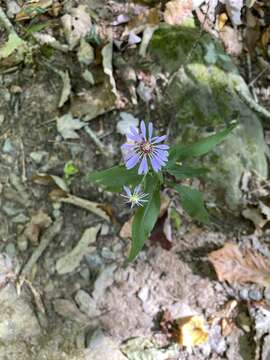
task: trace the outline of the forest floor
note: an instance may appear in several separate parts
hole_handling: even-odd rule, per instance
[[[141,360],[270,359],[270,293],[266,285],[269,281],[270,267],[266,260],[270,255],[269,212],[256,222],[245,219],[240,214],[225,216],[220,211],[220,220],[203,227],[185,215],[178,201],[164,193],[164,206],[171,215],[172,242],[158,229],[133,263],[124,265],[130,246],[129,238],[131,210],[123,204],[121,196],[107,192],[87,181],[87,174],[92,170],[108,168],[122,161],[120,146],[125,140],[126,124],[147,117],[153,119],[161,134],[172,126],[173,120],[156,111],[157,83],[167,81],[166,74],[157,80],[151,72],[154,65],[145,53],[146,47],[140,45],[142,33],[157,26],[163,18],[170,25],[172,15],[164,12],[165,4],[144,5],[125,1],[12,1],[0,1],[4,15],[0,16],[6,27],[0,28],[0,196],[0,283],[0,359],[15,360],[75,360],[120,359]],[[253,8],[241,10],[249,13],[242,24],[233,27],[223,3],[209,1],[213,14],[205,20],[206,3],[192,13],[198,22],[207,30],[213,20],[212,29],[227,15],[221,40],[247,82],[255,99],[270,112],[269,81],[269,21],[270,9],[261,2],[253,2]],[[263,265],[241,264],[245,272],[250,272],[251,282],[220,281],[208,256],[211,252],[222,248],[228,242],[256,251],[263,256]],[[184,342],[181,326],[173,323],[175,319],[194,319],[198,316],[205,325],[190,326]],[[178,15],[183,18],[193,10],[188,6]],[[103,50],[112,35],[114,40],[113,55],[110,46]],[[266,143],[270,143],[268,124],[264,127]],[[227,271],[239,266],[234,258]],[[172,323],[175,327],[173,339],[169,336]]]

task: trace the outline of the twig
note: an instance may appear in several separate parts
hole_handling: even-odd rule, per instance
[[[18,36],[12,24],[6,15],[1,6],[0,8],[0,23],[2,23],[3,24],[5,28],[8,32],[10,34],[12,33],[17,35]]]
[[[252,97],[248,95],[248,93],[243,91],[240,85],[236,85],[235,89],[240,98],[253,110],[262,116],[268,119],[270,119],[270,112],[256,102]]]
[[[63,218],[59,218],[45,231],[41,238],[40,242],[38,246],[35,250],[26,264],[21,271],[20,274],[21,280],[22,278],[21,284],[23,283],[24,279],[31,271],[33,267],[49,244],[61,230],[63,223]]]
[[[250,89],[252,95],[256,103],[258,103],[258,99],[253,85],[253,82],[251,82],[252,76],[252,67],[251,58],[250,54],[247,53],[246,57],[247,61],[248,80],[248,85]]]
[[[209,2],[205,13],[204,15],[199,9],[196,10],[196,14],[201,24],[201,28],[198,37],[194,42],[191,48],[188,53],[184,62],[170,77],[167,85],[170,85],[179,71],[185,67],[190,61],[191,60],[191,56],[198,45],[202,37],[204,31],[206,31],[210,32],[213,36],[217,37],[217,33],[213,30],[211,28],[207,23],[207,15],[209,8]]]
[[[84,127],[85,131],[93,141],[98,148],[102,154],[107,156],[108,154],[108,150],[104,144],[100,141],[96,135],[88,125],[87,125]]]
[[[22,156],[21,160],[22,166],[22,181],[25,182],[27,181],[26,172],[25,160],[25,156],[24,145],[22,139],[20,139],[20,145]]]

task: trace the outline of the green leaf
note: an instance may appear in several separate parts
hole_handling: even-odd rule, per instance
[[[148,201],[144,207],[140,207],[137,211],[134,217],[132,225],[132,245],[130,253],[127,261],[133,261],[137,256],[151,232],[158,218],[160,210],[160,184],[157,177],[152,178],[149,174],[146,179],[146,186],[144,192],[149,194],[147,199]]]
[[[64,169],[64,174],[66,178],[68,178],[74,175],[79,171],[76,167],[72,161],[69,161],[65,164]]]
[[[193,144],[183,145],[184,144],[179,144],[172,147],[170,153],[169,158],[169,162],[176,161],[180,161],[187,158],[192,157],[196,157],[201,156],[206,154],[210,151],[218,144],[223,141],[228,134],[238,125],[233,123],[225,129],[215,134],[201,139],[197,142]]]
[[[169,174],[173,175],[176,179],[176,180],[180,180],[188,178],[197,177],[205,175],[208,171],[208,169],[204,168],[195,168],[187,166],[183,166],[175,164],[173,164],[166,169]]]
[[[186,186],[180,185],[175,185],[174,187],[178,192],[180,196],[181,202],[181,204],[185,211],[193,218],[203,223],[208,224],[209,224],[209,216],[205,207],[203,198],[202,193],[196,190]]]
[[[9,36],[7,41],[0,47],[0,59],[6,58],[16,51],[18,53],[16,54],[22,55],[26,52],[27,46],[26,42],[21,39],[17,34],[12,32]]]
[[[112,191],[117,191],[121,190],[124,185],[132,185],[137,184],[141,181],[142,177],[137,174],[137,169],[132,169],[128,170],[123,166],[115,166],[111,168],[103,171],[95,171],[91,173],[86,178],[91,182],[104,186],[106,189],[110,189]]]
[[[26,31],[26,35],[29,35],[34,33],[39,32],[48,27],[52,24],[51,23],[50,21],[46,21],[44,22],[36,23],[29,26]]]

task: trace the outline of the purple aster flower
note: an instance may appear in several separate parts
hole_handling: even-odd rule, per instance
[[[147,132],[146,126],[144,121],[141,121],[140,126],[140,132],[134,127],[130,127],[130,132],[127,136],[127,142],[121,146],[123,151],[125,164],[127,169],[130,169],[134,167],[139,163],[138,175],[148,173],[149,161],[154,171],[157,172],[165,165],[168,159],[168,152],[169,146],[161,143],[166,139],[167,135],[153,137],[153,124],[149,123]]]
[[[139,185],[134,188],[133,192],[131,191],[129,187],[125,186],[123,187],[126,193],[127,194],[122,194],[120,195],[126,199],[126,203],[131,203],[131,208],[136,205],[139,206],[143,206],[143,202],[144,203],[148,201],[144,198],[149,195],[147,194],[142,192],[141,189],[140,185]]]

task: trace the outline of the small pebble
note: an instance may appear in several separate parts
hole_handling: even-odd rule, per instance
[[[249,299],[254,301],[258,301],[262,300],[262,293],[261,291],[256,289],[253,289],[248,292]]]
[[[5,119],[4,115],[2,114],[0,114],[0,127],[2,125]]]
[[[14,147],[10,139],[7,138],[5,141],[3,146],[2,149],[4,153],[10,153],[14,151]]]
[[[16,248],[14,244],[12,243],[10,243],[6,245],[5,250],[6,254],[11,258],[15,256],[16,254]]]
[[[80,271],[80,276],[85,280],[89,280],[90,276],[90,270],[87,268],[83,269]]]
[[[109,260],[115,260],[115,258],[116,258],[114,253],[109,249],[107,247],[103,247],[101,251],[101,254],[104,259]]]
[[[48,160],[48,153],[45,151],[34,151],[36,152],[31,152],[30,155],[31,158],[33,162],[34,162],[38,165],[45,161],[47,158]]]
[[[265,287],[264,293],[264,297],[267,303],[270,305],[270,287],[266,288]]]
[[[17,240],[17,244],[19,251],[23,252],[27,250],[28,246],[28,241],[25,235],[23,234],[19,236]]]
[[[25,214],[21,213],[17,215],[18,216],[13,217],[11,221],[14,223],[20,224],[24,224],[28,222],[29,220],[29,216],[28,218]]]
[[[239,295],[241,299],[242,300],[248,300],[249,298],[249,290],[245,288],[244,288],[240,290]]]

